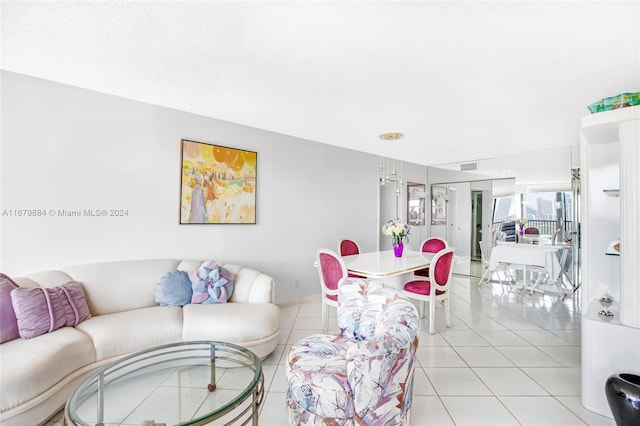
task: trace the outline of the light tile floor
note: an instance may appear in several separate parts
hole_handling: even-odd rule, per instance
[[[428,335],[428,322],[424,319],[417,357],[411,417],[411,426],[444,425],[554,425],[568,425],[615,426],[613,420],[586,410],[580,403],[580,309],[577,296],[563,301],[552,295],[520,295],[497,284],[476,287],[478,279],[456,276],[452,288],[452,319],[450,328],[446,328],[443,309],[439,305],[436,314],[436,335]],[[287,426],[285,394],[287,386],[284,365],[289,347],[303,337],[320,332],[321,301],[319,298],[299,304],[289,304],[281,308],[281,334],[277,348],[263,363],[267,393],[260,414],[260,426]],[[57,414],[46,426],[61,425],[61,414]],[[336,329],[335,308],[330,319],[330,327]]]

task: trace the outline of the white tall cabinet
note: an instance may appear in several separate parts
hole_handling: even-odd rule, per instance
[[[640,105],[585,116],[582,120],[580,137],[581,141],[582,273],[582,404],[590,410],[612,418],[604,390],[605,381],[611,374],[623,372],[640,374]],[[612,320],[605,322],[597,314],[603,308],[597,300],[605,294],[612,297],[614,303],[608,308],[614,315]],[[611,242],[620,239],[620,255],[606,254]]]

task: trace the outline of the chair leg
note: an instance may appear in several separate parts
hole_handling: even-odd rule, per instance
[[[434,322],[435,316],[435,300],[432,299],[429,303],[429,322],[430,334],[435,334],[435,326]]]
[[[450,299],[447,295],[447,297],[444,302],[445,313],[446,319],[446,323],[447,327],[450,327],[451,326],[450,319]]]
[[[328,329],[328,307],[329,307],[326,303],[322,303],[322,329],[323,333],[327,333]]]
[[[478,287],[481,287],[484,280],[487,279],[487,283],[490,283],[491,271],[489,268],[487,268],[482,276],[480,280],[477,284]],[[489,274],[489,277],[486,276]]]

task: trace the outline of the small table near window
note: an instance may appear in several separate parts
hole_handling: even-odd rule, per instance
[[[532,266],[544,269],[548,275],[548,283],[554,283],[561,279],[562,269],[564,265],[560,265],[560,258],[559,254],[561,250],[567,250],[569,246],[559,245],[540,245],[513,243],[498,242],[491,252],[489,269],[493,271],[505,264],[509,264],[511,269],[523,269],[523,282],[519,287],[526,290],[535,290],[536,286],[531,286],[528,280],[528,272]]]
[[[103,367],[83,381],[67,402],[65,409],[65,425],[133,424],[202,425],[219,419],[226,424],[234,422],[258,426],[258,411],[264,395],[264,379],[260,361],[254,353],[242,347],[225,342],[201,341],[197,342],[183,342],[156,347],[127,356]]]

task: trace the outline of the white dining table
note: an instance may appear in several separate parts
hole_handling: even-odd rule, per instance
[[[378,281],[395,288],[401,289],[405,283],[412,280],[414,271],[429,267],[435,253],[427,253],[416,251],[409,251],[405,250],[402,257],[395,257],[393,249],[383,251],[369,252],[346,256],[342,257],[347,268],[348,272],[365,277],[372,281]]]
[[[550,245],[551,239],[551,235],[525,235],[527,234],[518,237],[518,239],[523,243],[537,244],[544,245],[540,243],[548,242],[550,243],[545,245],[549,245]]]
[[[527,271],[533,269],[532,266],[539,267],[543,267],[549,275],[548,282],[553,283],[560,278],[562,271],[562,265],[560,265],[560,250],[569,248],[564,245],[539,245],[504,242],[498,242],[496,246],[492,250],[489,263],[490,270],[493,271],[502,266],[501,264],[507,263],[514,269],[523,269],[523,277],[522,288],[535,290],[535,287],[531,287],[528,282],[528,275]]]

